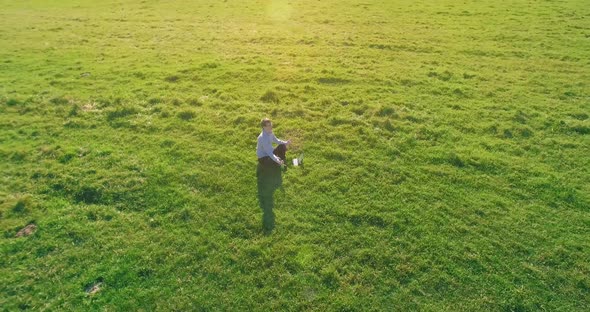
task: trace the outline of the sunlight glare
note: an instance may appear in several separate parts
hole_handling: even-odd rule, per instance
[[[278,22],[283,22],[289,20],[291,15],[292,9],[290,4],[288,0],[271,0],[269,6],[267,9],[267,14],[273,21]]]

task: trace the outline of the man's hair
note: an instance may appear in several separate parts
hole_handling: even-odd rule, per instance
[[[260,123],[261,127],[263,128],[272,122],[271,121],[269,118],[263,118]]]

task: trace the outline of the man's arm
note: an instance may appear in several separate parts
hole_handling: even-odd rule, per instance
[[[272,143],[268,141],[261,138],[260,137],[262,147],[267,156],[271,157],[276,163],[281,164],[282,160],[273,153],[273,148]]]
[[[272,138],[273,142],[277,143],[278,144],[288,144],[289,142],[290,141],[285,141],[278,139],[273,133]]]

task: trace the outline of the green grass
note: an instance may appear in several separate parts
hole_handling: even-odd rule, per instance
[[[0,1],[0,251],[0,306],[2,310],[266,310],[585,311],[590,309],[590,23],[590,10],[584,1],[422,1],[227,1]],[[263,236],[256,193],[255,142],[261,117],[272,117],[278,138],[293,138],[306,156],[306,168],[291,168],[284,177],[284,190],[275,194],[277,226],[273,235]],[[15,237],[29,223],[37,224],[31,236]],[[101,289],[89,295],[95,284]]]

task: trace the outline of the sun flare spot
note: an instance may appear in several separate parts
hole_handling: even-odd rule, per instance
[[[289,20],[292,12],[292,8],[288,0],[272,0],[269,5],[267,9],[267,14],[273,21],[277,22],[281,22]]]

